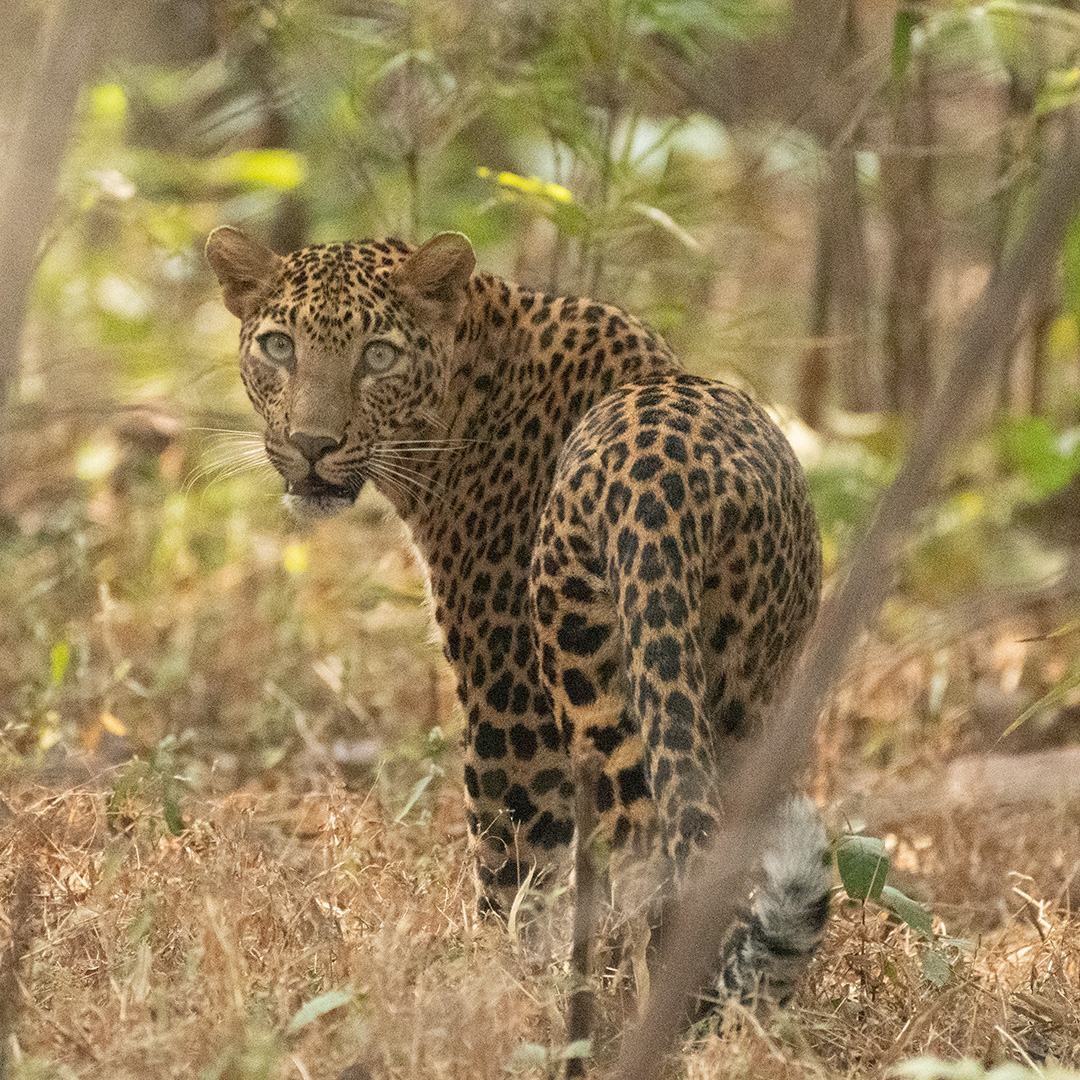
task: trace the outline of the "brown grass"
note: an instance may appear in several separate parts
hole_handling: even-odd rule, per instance
[[[180,837],[170,835],[153,800],[137,796],[110,810],[106,793],[82,786],[52,792],[27,782],[5,795],[0,870],[5,907],[0,933],[10,941],[15,877],[28,873],[33,883],[28,951],[21,963],[13,1076],[144,1077],[333,1077],[358,1062],[372,1077],[497,1077],[547,1074],[535,1062],[542,1046],[558,1053],[569,981],[561,968],[533,969],[498,927],[474,923],[464,848],[449,784],[439,811],[416,824],[395,823],[374,794],[351,794],[337,788],[300,797],[254,790],[186,803],[187,827]],[[836,902],[827,945],[796,1008],[765,1026],[751,1018],[690,1048],[672,1076],[871,1077],[919,1054],[1080,1066],[1080,924],[1072,897],[1080,861],[1080,815],[1063,812],[982,813],[974,810],[921,822],[888,836],[899,867],[932,897],[953,973],[941,989],[923,979],[917,942],[877,910]],[[629,1017],[627,995],[601,990],[600,1065],[614,1058],[616,1031]],[[303,1005],[336,988],[348,991],[348,1002],[290,1034],[289,1023]]]

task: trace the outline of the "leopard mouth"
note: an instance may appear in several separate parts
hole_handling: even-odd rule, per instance
[[[310,476],[299,481],[286,481],[284,501],[289,510],[300,517],[329,517],[337,514],[353,505],[362,486],[363,480],[357,486],[332,484],[316,476]]]

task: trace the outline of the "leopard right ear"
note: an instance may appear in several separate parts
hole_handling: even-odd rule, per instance
[[[231,313],[243,320],[276,276],[283,260],[271,250],[233,226],[221,226],[211,232],[206,243],[205,252],[207,260],[222,286],[225,305]]]
[[[469,239],[461,232],[444,232],[435,236],[405,257],[393,272],[393,282],[400,295],[422,318],[435,322],[456,324],[465,305],[467,285],[475,265],[475,257]]]

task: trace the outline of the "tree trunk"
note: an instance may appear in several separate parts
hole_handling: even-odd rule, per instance
[[[825,177],[819,187],[817,215],[817,243],[810,329],[812,343],[803,355],[799,381],[799,405],[801,417],[813,428],[822,426],[831,373],[839,380],[843,407],[856,411],[871,411],[880,405],[868,356],[870,288],[870,271],[865,239],[855,151],[851,146],[840,146],[828,152]]]
[[[104,6],[101,0],[59,0],[49,11],[42,24],[22,98],[19,120],[6,154],[6,168],[0,182],[0,292],[0,427],[18,377],[21,331],[42,239],[52,218],[58,177],[72,127],[79,90],[94,58],[102,31]]]
[[[886,396],[889,408],[910,419],[918,418],[933,396],[935,384],[932,299],[939,241],[934,193],[933,148],[935,144],[935,123],[928,62],[917,50],[911,56],[905,79],[895,88],[894,123],[894,147],[882,157],[882,177],[886,212],[891,223],[892,249],[884,332]]]

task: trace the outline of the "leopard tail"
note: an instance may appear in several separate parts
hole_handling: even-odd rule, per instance
[[[794,796],[781,806],[762,860],[763,877],[752,898],[748,915],[731,930],[722,948],[718,972],[711,992],[702,996],[705,1002],[735,998],[747,1005],[763,999],[783,1006],[792,996],[825,932],[832,882],[828,841],[816,807],[806,796]]]

